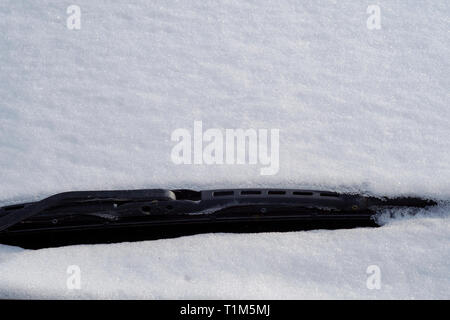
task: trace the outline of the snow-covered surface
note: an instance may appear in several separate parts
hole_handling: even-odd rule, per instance
[[[0,205],[36,199],[64,190],[173,187],[208,188],[263,186],[306,187],[390,195],[411,194],[450,199],[450,32],[450,3],[446,1],[376,1],[381,10],[381,30],[369,30],[366,26],[368,1],[213,1],[131,0],[127,2],[74,0],[81,9],[81,30],[67,30],[66,23],[68,3],[59,1],[0,1]],[[439,216],[395,220],[378,229],[368,229],[251,235],[206,235],[144,243],[72,247],[35,251],[0,246],[0,297],[172,297],[262,297],[285,298],[324,297],[449,298],[449,208],[443,205]],[[261,176],[257,165],[175,165],[170,161],[171,133],[178,128],[192,129],[194,120],[202,120],[205,128],[280,128],[280,172],[273,176]],[[66,264],[79,264],[84,278],[82,291],[65,292]],[[367,265],[378,264],[383,274],[382,290],[367,290],[365,283]]]
[[[323,299],[387,298],[416,299],[450,298],[450,247],[450,207],[430,210],[414,218],[406,217],[391,220],[382,228],[282,233],[248,234],[210,234],[146,242],[105,245],[89,245],[47,249],[33,251],[0,245],[0,298],[16,297],[29,298],[124,298],[148,299],[191,298],[225,299],[231,298],[266,299]],[[76,264],[80,269],[81,286],[79,290],[68,290],[66,284],[68,278],[67,267]],[[380,271],[381,289],[367,289],[367,279],[372,275],[367,273],[368,266],[377,266]]]

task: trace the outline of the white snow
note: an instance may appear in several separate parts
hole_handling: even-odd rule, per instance
[[[444,0],[430,1],[292,1],[221,0],[217,1],[131,0],[125,2],[77,0],[69,3],[53,0],[31,1],[1,0],[0,13],[0,205],[33,200],[67,190],[145,188],[301,187],[364,192],[379,195],[421,195],[443,200],[450,199],[450,59],[450,3]],[[0,297],[191,298],[199,297],[218,298],[450,298],[449,240],[450,232],[449,207],[442,204],[437,215],[389,220],[383,228],[251,235],[202,235],[171,240],[113,245],[81,246],[31,251],[0,245]],[[175,165],[170,161],[171,133],[178,128],[192,129],[195,120],[201,120],[206,128],[280,128],[280,172],[275,176],[261,176],[258,165]],[[83,277],[83,290],[70,292],[65,287],[67,264],[80,264]],[[366,267],[372,264],[381,266],[382,290],[366,289]],[[381,10],[381,30],[370,30],[366,28],[367,5],[378,4]],[[66,29],[67,8],[71,3],[81,7],[81,30]]]
[[[381,228],[366,228],[347,230],[252,234],[209,234],[163,240],[105,245],[87,245],[45,249],[34,251],[0,245],[0,297],[43,298],[166,299],[170,298],[245,299],[345,299],[373,298],[422,299],[450,299],[450,249],[450,206],[424,212],[416,218],[406,217],[393,220]],[[67,267],[76,264],[80,269],[80,290],[68,290],[66,283],[68,278]],[[368,266],[378,266],[380,273],[381,289],[368,289],[367,280],[371,275],[366,273]]]

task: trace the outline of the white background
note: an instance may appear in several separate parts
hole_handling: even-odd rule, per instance
[[[39,199],[57,192],[72,190],[140,188],[307,187],[343,191],[366,192],[377,195],[420,195],[442,200],[450,198],[449,1],[208,1],[199,0],[187,1],[12,1],[2,0],[0,12],[0,205]],[[450,223],[447,206],[443,205],[425,217],[394,219],[381,229],[302,232],[286,234],[236,235],[204,235],[165,241],[99,246],[83,246],[29,252],[0,245],[0,297],[123,297],[168,298],[172,297],[281,298],[353,298],[357,297],[450,298],[449,245]],[[280,172],[273,176],[260,176],[258,165],[222,166],[178,166],[170,162],[171,132],[179,127],[192,130],[194,120],[202,120],[205,128],[280,128]],[[69,264],[79,264],[83,274],[83,290],[70,293],[65,287],[66,269]],[[366,288],[366,267],[377,263],[383,272],[383,288],[374,292]],[[81,30],[66,29],[66,8],[73,3],[81,7]],[[381,10],[381,30],[368,30],[366,6],[379,3]]]

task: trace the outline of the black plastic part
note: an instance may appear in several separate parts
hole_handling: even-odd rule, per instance
[[[337,229],[345,229],[365,227],[377,227],[378,225],[370,218],[356,220],[326,220],[308,219],[297,221],[235,221],[221,222],[193,223],[166,225],[139,225],[127,227],[112,227],[105,226],[99,229],[59,230],[4,235],[0,234],[0,243],[10,245],[18,246],[28,249],[35,249],[82,244],[98,244],[141,241],[163,239],[207,233],[215,233],[219,232],[228,233],[245,233],[278,232],[305,231],[309,230],[322,229],[332,230]]]
[[[0,232],[5,230],[14,225],[29,218],[39,214],[53,207],[61,207],[65,205],[76,204],[85,205],[90,202],[109,201],[141,201],[150,199],[155,200],[175,200],[175,195],[170,190],[154,189],[144,189],[142,190],[129,190],[107,191],[79,191],[60,193],[49,197],[38,202],[25,204],[23,207],[17,205],[4,207],[0,209]]]
[[[144,190],[100,191],[69,192],[58,194],[37,202],[21,204],[0,208],[0,243],[18,245],[23,247],[34,248],[86,243],[103,243],[164,238],[206,232],[245,232],[306,230],[319,228],[328,229],[376,226],[372,218],[378,208],[389,206],[417,206],[421,207],[436,204],[432,201],[413,198],[381,199],[324,191],[289,189],[225,189],[200,191],[151,189]]]

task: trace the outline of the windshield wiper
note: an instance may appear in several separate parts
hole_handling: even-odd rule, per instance
[[[76,243],[97,243],[154,239],[202,232],[221,231],[276,231],[309,229],[318,227],[325,228],[364,226],[376,226],[372,218],[381,208],[404,206],[413,207],[424,207],[437,204],[434,201],[416,198],[406,198],[384,199],[351,194],[342,194],[325,191],[293,189],[257,189],[225,189],[204,191],[151,189],[140,190],[67,192],[54,195],[40,201],[13,205],[0,208],[0,243],[18,244],[27,247],[36,247],[60,245]]]

